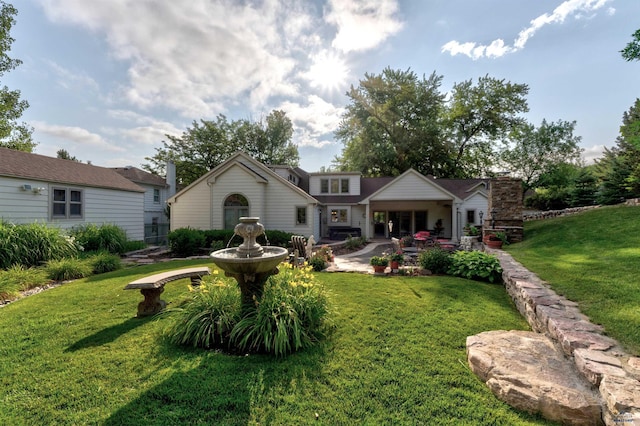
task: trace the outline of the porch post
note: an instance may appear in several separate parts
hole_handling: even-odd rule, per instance
[[[370,234],[371,219],[370,216],[370,205],[368,202],[365,206],[365,227],[364,234],[363,234],[367,239],[367,240],[372,238],[374,236]]]
[[[459,239],[459,234],[458,230],[459,226],[459,222],[458,218],[460,213],[460,208],[462,204],[458,202],[454,202],[452,208],[452,218],[451,216],[452,224],[452,242],[458,243]]]

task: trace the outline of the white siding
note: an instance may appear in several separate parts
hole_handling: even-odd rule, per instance
[[[198,229],[211,229],[211,216],[210,189],[205,181],[201,181],[179,196],[176,201],[171,206],[170,214],[171,230],[187,227]]]
[[[223,229],[224,225],[224,202],[229,195],[237,193],[242,195],[248,200],[249,206],[249,215],[260,217],[264,225],[264,187],[265,183],[258,182],[255,175],[237,165],[234,165],[226,170],[223,174],[217,176],[212,186],[211,203],[211,229]]]
[[[452,200],[453,196],[447,193],[431,183],[427,180],[413,173],[408,173],[389,184],[384,190],[372,197],[372,200],[445,200],[445,199]]]
[[[462,205],[461,210],[463,213],[462,222],[462,226],[466,225],[467,211],[471,210],[475,210],[475,218],[473,224],[480,225],[480,221],[479,212],[482,211],[483,213],[483,219],[489,219],[488,210],[488,200],[487,196],[480,193],[476,193],[464,201],[464,204]]]
[[[158,223],[167,223],[167,219],[164,213],[164,209],[166,205],[168,191],[166,187],[161,187],[140,183],[136,183],[140,186],[145,189],[144,198],[144,224],[152,224],[152,217],[158,217],[159,221]],[[154,189],[158,189],[160,197],[158,202],[154,201]]]
[[[0,177],[0,218],[15,223],[32,223],[36,221],[48,223],[61,228],[70,228],[76,225],[91,223],[99,225],[105,223],[115,224],[125,230],[129,239],[134,240],[144,240],[143,211],[144,198],[142,193],[106,189],[59,185],[50,185],[45,182]],[[50,220],[50,201],[51,187],[62,188],[70,188],[82,190],[83,196],[83,218],[70,220],[62,219]],[[28,184],[35,188],[46,188],[38,194],[20,189],[24,184]]]
[[[313,233],[313,224],[314,216],[313,205],[309,203],[309,198],[291,188],[286,184],[275,179],[270,179],[268,184],[265,189],[265,215],[262,221],[266,228],[272,230],[278,230],[303,235],[307,237]],[[296,207],[301,207],[306,206],[307,210],[307,225],[296,225]]]

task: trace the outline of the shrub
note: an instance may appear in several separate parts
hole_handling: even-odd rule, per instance
[[[211,244],[210,247],[211,251],[214,251],[223,249],[227,246],[226,245],[223,241],[218,240],[214,240]]]
[[[77,279],[91,275],[92,271],[92,267],[88,262],[75,258],[67,258],[65,259],[48,261],[45,268],[49,278],[58,281]]]
[[[387,266],[389,263],[389,259],[383,256],[372,256],[369,263],[373,266]]]
[[[99,274],[114,271],[122,268],[121,258],[117,255],[106,252],[100,252],[96,254],[89,257],[87,261],[91,268],[93,274]]]
[[[31,224],[16,225],[0,220],[0,269],[6,269],[13,265],[21,265],[27,267],[39,266],[44,262],[55,259],[59,259],[70,256],[76,256],[80,249],[73,239],[64,234],[60,229],[48,227],[44,224],[35,223]]]
[[[84,249],[86,251],[107,251],[111,253],[120,254],[124,253],[127,246],[127,236],[125,231],[121,228],[114,224],[103,224],[99,226],[92,224],[86,224],[73,227],[70,233]]]
[[[287,232],[276,230],[265,230],[265,233],[270,245],[283,247],[287,247],[290,241],[293,234]]]
[[[423,251],[419,256],[418,260],[421,267],[430,271],[435,274],[445,274],[450,268],[452,261],[450,252],[436,247]]]
[[[165,335],[171,343],[209,349],[215,348],[228,349],[230,342],[229,338],[231,331],[240,318],[240,291],[236,283],[214,276],[204,276],[199,287],[195,288],[190,287],[191,297],[178,307],[167,310],[166,314],[176,316],[175,322],[165,330]]]
[[[0,271],[0,300],[4,301],[17,299],[20,291],[30,290],[29,289],[47,284],[50,280],[47,278],[46,274],[42,269],[28,268],[19,265],[15,265],[4,271]]]
[[[235,345],[243,351],[262,351],[280,356],[311,346],[320,340],[327,332],[327,317],[329,310],[328,299],[322,286],[316,283],[310,267],[302,268],[295,268],[285,262],[279,266],[280,273],[269,278],[265,284],[263,296],[257,304],[257,309],[240,320],[230,335]]]
[[[147,247],[147,244],[142,241],[127,241],[125,244],[124,249],[124,253],[140,250],[141,250]]]
[[[448,271],[449,274],[456,276],[474,280],[487,281],[492,283],[501,281],[502,268],[497,257],[478,251],[472,251],[468,252],[462,251],[458,251],[452,255],[452,263]]]
[[[367,241],[366,237],[348,237],[345,241],[345,247],[348,249],[352,250],[360,248],[366,245]]]
[[[317,254],[308,259],[308,263],[313,269],[315,271],[320,271],[324,270],[327,266],[327,263],[324,257],[320,255]]]
[[[198,253],[201,247],[204,247],[205,241],[205,237],[203,232],[192,228],[181,228],[169,233],[168,237],[170,250],[177,256],[182,257],[192,256]]]

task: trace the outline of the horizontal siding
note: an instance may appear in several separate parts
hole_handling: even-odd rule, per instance
[[[265,203],[265,183],[257,182],[254,174],[235,164],[223,174],[217,177],[213,186],[212,201],[212,225],[213,229],[222,229],[224,226],[224,203],[228,196],[235,194],[241,194],[248,200],[249,206],[249,215],[260,217],[263,224],[265,219],[264,207]]]
[[[374,196],[371,200],[451,200],[452,196],[441,190],[441,189],[415,174],[410,173],[393,182],[380,193]]]
[[[47,183],[5,178],[0,178],[0,217],[14,223],[32,223],[36,221],[43,222],[65,229],[78,225],[93,223],[99,225],[105,223],[115,224],[125,230],[129,239],[134,240],[142,240],[144,236],[143,209],[144,198],[142,193],[105,189],[94,188],[72,187],[83,191],[83,218],[75,220],[50,220],[49,216],[50,208],[50,197],[51,189]],[[46,188],[39,194],[34,194],[30,191],[23,191],[19,188],[26,183],[33,186]],[[65,188],[61,184],[55,187]]]
[[[267,229],[276,230],[308,236],[313,233],[314,216],[313,205],[309,202],[309,198],[293,190],[283,183],[274,179],[271,179],[265,189],[267,201],[265,219],[263,223]],[[296,207],[306,207],[307,211],[307,225],[296,225]]]
[[[205,181],[201,181],[179,196],[176,201],[171,206],[171,229],[175,230],[180,228],[189,227],[197,229],[210,229],[211,218],[210,205],[210,189]]]

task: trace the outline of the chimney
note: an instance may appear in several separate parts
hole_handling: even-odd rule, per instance
[[[166,182],[169,186],[168,192],[167,196],[168,198],[172,196],[176,193],[176,171],[175,164],[172,160],[168,160],[166,166]]]

